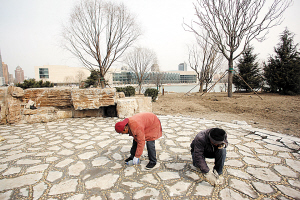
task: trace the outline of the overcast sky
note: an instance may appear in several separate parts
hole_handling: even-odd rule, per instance
[[[0,49],[2,57],[2,61],[8,65],[10,73],[14,75],[14,71],[18,65],[24,70],[26,76],[30,78],[34,78],[34,66],[53,65],[66,65],[72,67],[81,67],[80,63],[67,52],[61,48],[61,38],[62,24],[67,23],[71,10],[78,0],[0,0]],[[130,11],[136,15],[136,19],[140,25],[144,33],[136,45],[152,49],[157,53],[159,67],[165,71],[178,69],[178,65],[188,59],[187,45],[192,43],[194,37],[192,33],[184,31],[182,25],[183,21],[190,22],[194,17],[194,10],[193,3],[196,0],[115,0],[114,1],[123,1]],[[283,32],[285,27],[295,34],[294,40],[295,44],[300,42],[300,24],[298,21],[300,18],[300,0],[294,0],[292,7],[288,8],[284,15],[284,22],[279,26],[271,29],[266,41],[262,43],[253,42],[254,48],[254,53],[259,54],[260,61],[266,61],[269,55],[274,55],[274,48],[279,42],[279,35]],[[118,66],[123,64],[119,61]]]

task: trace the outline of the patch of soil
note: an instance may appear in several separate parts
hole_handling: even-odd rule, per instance
[[[152,104],[154,113],[158,115],[181,115],[202,118],[227,122],[231,122],[232,120],[245,121],[253,127],[295,136],[300,137],[300,95],[294,96],[285,96],[277,94],[263,93],[258,93],[259,96],[253,93],[234,93],[233,97],[229,98],[227,93],[207,93],[203,95],[200,93],[168,93],[163,95],[159,95],[157,101]]]

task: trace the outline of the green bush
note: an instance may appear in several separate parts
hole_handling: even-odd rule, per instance
[[[116,91],[119,92],[124,92],[124,93],[126,97],[135,96],[135,88],[131,86],[126,86],[128,87],[116,87]]]
[[[155,102],[158,95],[158,90],[156,89],[151,88],[147,88],[144,94],[144,96],[148,96],[151,97],[153,102]]]
[[[16,85],[17,87],[21,87],[22,89],[33,88],[38,88],[49,87],[53,87],[54,85],[54,84],[48,81],[43,82],[43,80],[37,81],[34,79],[27,79],[29,80],[24,80],[24,82],[22,83],[17,83]]]

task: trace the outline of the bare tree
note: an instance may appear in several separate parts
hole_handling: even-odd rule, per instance
[[[213,76],[215,75],[217,71],[220,67],[223,61],[223,57],[221,53],[220,55],[216,49],[216,45],[212,45],[209,41],[209,39],[207,36],[204,40],[203,38],[196,35],[197,41],[197,45],[193,45],[189,50],[189,66],[196,72],[198,81],[200,86],[199,88],[199,92],[203,92],[203,88],[204,82],[206,85],[206,90],[207,88],[209,83],[213,82],[212,81]]]
[[[84,72],[82,70],[78,70],[80,71],[77,71],[76,75],[76,79],[79,85],[80,85],[82,81],[86,78]]]
[[[138,47],[140,48],[136,48],[127,55],[125,59],[125,62],[128,66],[131,71],[136,75],[139,88],[139,94],[141,94],[141,90],[143,82],[148,78],[150,74],[149,72],[151,68],[151,66],[155,63],[156,59],[156,54],[151,50],[146,48],[142,48]]]
[[[152,69],[150,80],[152,81],[152,83],[156,85],[157,89],[159,89],[162,85],[166,74],[165,73],[165,72],[160,71],[160,69],[158,65],[156,64],[155,63],[152,67],[155,65],[156,68]],[[157,62],[158,61],[154,62],[157,63]]]
[[[105,81],[104,77],[111,66],[133,43],[140,35],[140,31],[135,22],[135,18],[131,15],[123,4],[116,4],[99,0],[82,0],[81,3],[76,6],[71,14],[68,26],[64,26],[63,37],[66,41],[65,48],[68,50],[81,61],[84,66],[91,71],[97,69],[99,72],[99,82],[104,89],[105,85]]]
[[[265,8],[266,0],[226,0],[228,1],[220,0],[198,0],[194,5],[198,21],[193,21],[191,25],[183,24],[189,28],[187,29],[202,37],[206,37],[199,33],[198,28],[201,28],[205,30],[209,33],[208,35],[212,42],[212,44],[216,44],[218,49],[228,61],[228,97],[232,97],[232,81],[233,61],[242,54],[253,39],[257,39],[259,41],[263,41],[270,28],[280,24],[282,21],[283,12],[288,8],[292,1],[293,0],[273,0],[269,8]]]

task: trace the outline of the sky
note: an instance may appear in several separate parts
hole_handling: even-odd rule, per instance
[[[72,67],[82,67],[79,61],[67,51],[62,48],[62,41],[61,34],[63,24],[67,23],[72,9],[79,0],[0,0],[0,50],[3,62],[7,64],[9,69],[9,73],[14,75],[14,71],[18,65],[23,69],[26,77],[30,78],[34,78],[34,67],[46,65],[66,65]],[[111,1],[123,2],[130,12],[134,14],[137,21],[142,30],[143,34],[134,45],[151,49],[156,53],[159,65],[161,70],[166,71],[177,70],[180,63],[184,62],[188,62],[188,50],[187,46],[193,43],[194,39],[194,35],[183,28],[183,22],[190,23],[195,17],[195,11],[193,5],[194,0],[113,0]],[[292,6],[287,9],[283,16],[283,20],[282,24],[271,29],[265,41],[261,43],[253,41],[254,53],[258,54],[259,62],[265,62],[270,55],[274,55],[274,48],[279,42],[279,35],[283,32],[286,26],[295,35],[294,40],[295,43],[300,43],[300,24],[298,21],[300,18],[300,0],[294,0]],[[114,66],[117,67],[124,65],[120,59]]]

